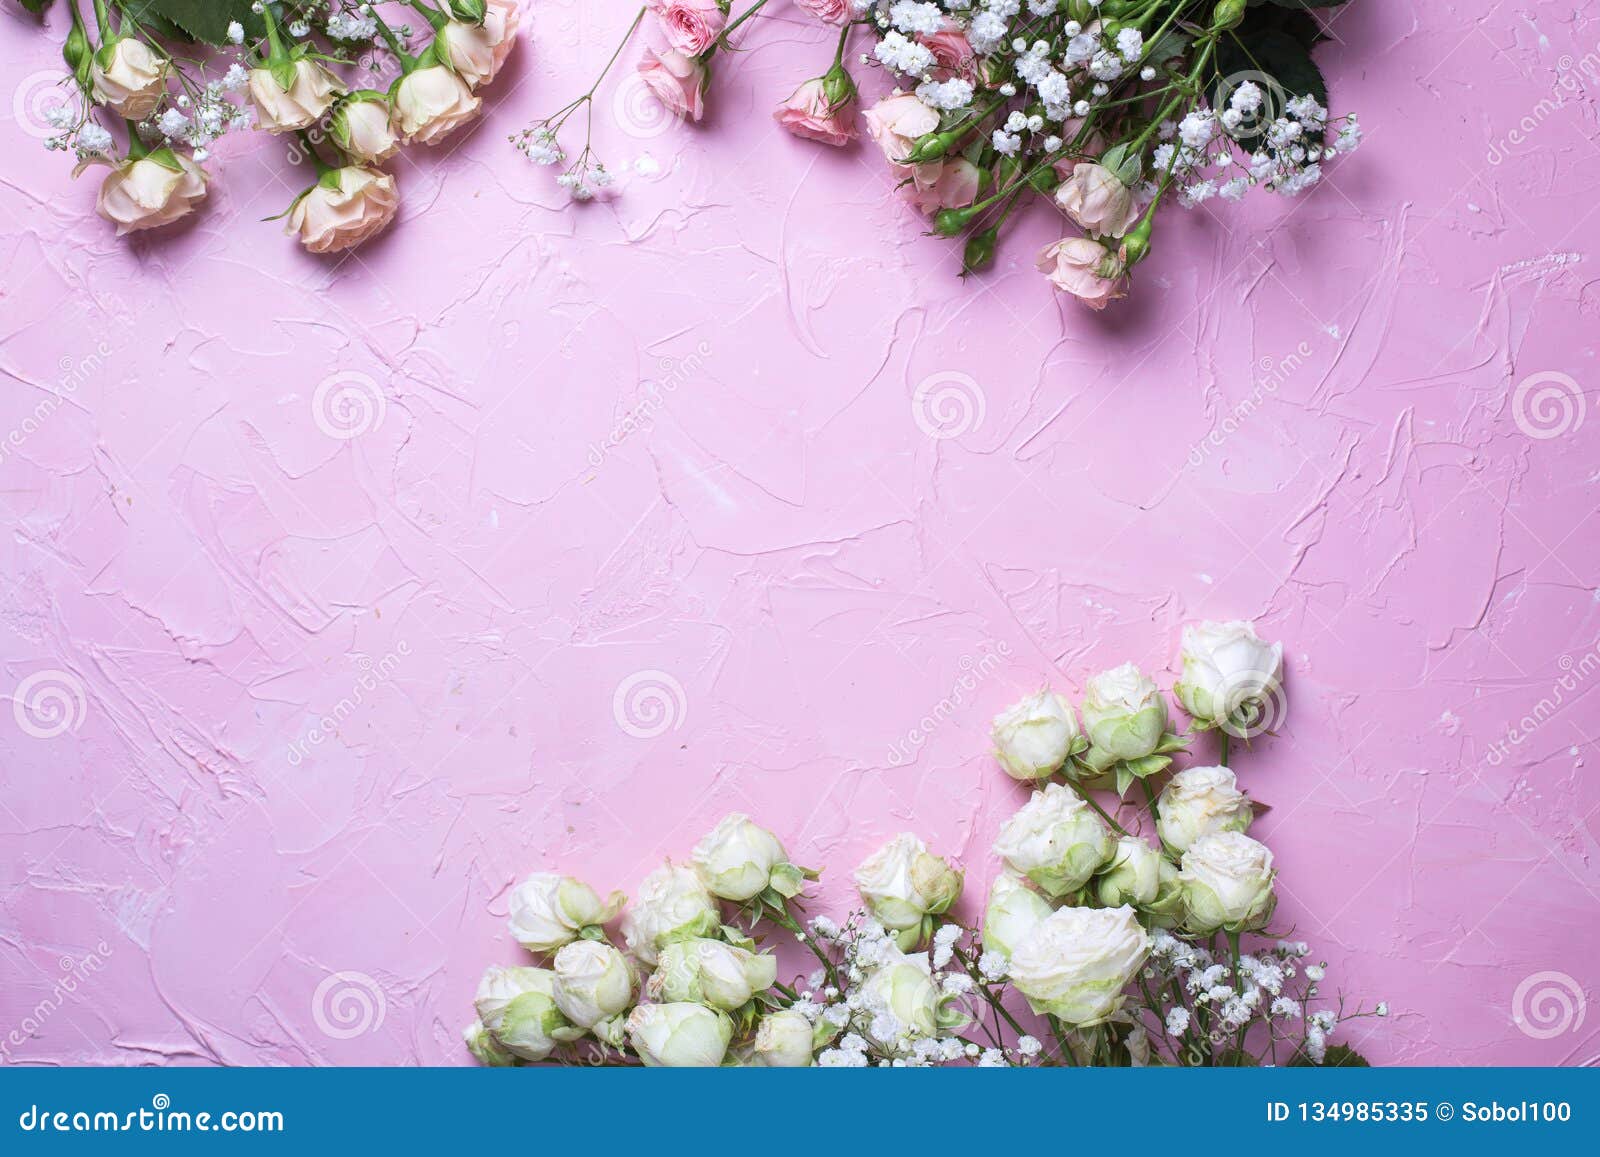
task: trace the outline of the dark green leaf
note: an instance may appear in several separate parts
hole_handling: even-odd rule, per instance
[[[247,41],[254,41],[266,35],[262,19],[251,11],[252,0],[142,0],[142,8],[152,15],[180,29],[197,40],[220,46],[229,45],[227,31],[231,22],[238,22],[244,27]]]
[[[1340,1044],[1328,1047],[1321,1067],[1371,1067],[1370,1062],[1348,1046]],[[1314,1067],[1314,1062],[1302,1053],[1297,1053],[1289,1063],[1291,1067]]]
[[[1212,103],[1217,109],[1225,108],[1229,93],[1243,80],[1250,80],[1270,89],[1262,78],[1269,78],[1279,90],[1267,92],[1269,106],[1262,122],[1282,113],[1282,104],[1293,97],[1311,95],[1326,109],[1329,99],[1326,83],[1310,54],[1310,46],[1294,32],[1282,27],[1256,29],[1247,24],[1237,30],[1238,36],[1224,38],[1217,43],[1217,79],[1212,91]],[[1239,136],[1240,143],[1249,148],[1259,134]]]

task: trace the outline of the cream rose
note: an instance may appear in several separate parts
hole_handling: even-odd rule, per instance
[[[1064,698],[1047,688],[1022,700],[994,718],[991,735],[995,746],[995,757],[1009,776],[1022,781],[1046,778],[1063,767],[1081,733],[1072,708]]]
[[[916,96],[896,90],[865,112],[864,117],[869,134],[892,164],[903,165],[919,138],[936,130],[939,124],[939,113]]]
[[[169,63],[142,40],[131,37],[121,37],[102,46],[93,56],[90,71],[94,99],[112,109],[127,120],[142,121],[153,113],[165,94]]]
[[[1052,906],[1013,874],[1004,872],[991,884],[982,932],[984,948],[1009,958],[1017,948],[1052,912]]]
[[[1115,845],[1106,826],[1081,798],[1060,784],[1053,783],[1034,793],[1028,802],[1003,825],[993,849],[1013,871],[1030,879],[1050,896],[1061,898],[1084,886],[1112,854]]]
[[[1081,709],[1089,740],[1100,752],[1117,760],[1136,760],[1151,755],[1160,745],[1168,723],[1167,705],[1156,684],[1129,662],[1088,679]]]
[[[654,1067],[716,1067],[724,1061],[733,1030],[732,1023],[725,1014],[696,1003],[670,1003],[666,1004],[640,1004],[629,1016],[626,1027],[628,1038],[646,1065]]]
[[[326,113],[342,90],[339,80],[318,62],[302,58],[292,63],[292,80],[287,88],[281,85],[269,67],[252,68],[248,74],[248,88],[256,109],[259,126],[271,132],[281,133],[305,128],[313,124]]]
[[[552,873],[534,873],[515,888],[509,898],[510,917],[508,927],[514,939],[530,952],[548,954],[614,919],[626,901],[621,892],[614,892],[604,902],[595,891],[582,881]]]
[[[962,892],[962,876],[943,859],[928,852],[923,841],[912,833],[902,833],[874,853],[856,869],[854,876],[859,892],[874,917],[893,934],[903,949],[908,949],[924,938],[931,929],[932,917],[948,911]]]
[[[1151,940],[1129,906],[1099,909],[1067,907],[1055,911],[1010,957],[1009,978],[1037,1013],[1053,1015],[1071,1026],[1086,1027],[1103,1023],[1122,1007],[1124,987],[1136,976],[1149,954]]]
[[[1120,237],[1139,220],[1140,211],[1132,192],[1113,172],[1101,165],[1092,163],[1078,163],[1073,167],[1072,174],[1056,189],[1055,198],[1059,206],[1081,227],[1089,232],[1104,236]]]
[[[461,78],[474,89],[492,82],[515,47],[521,12],[514,0],[488,0],[483,21],[479,25],[453,20],[447,21],[436,34],[443,55]]]
[[[632,1002],[634,982],[633,972],[623,954],[610,944],[601,941],[581,940],[563,946],[552,960],[552,970],[555,976],[554,1001],[568,1021],[581,1028],[590,1028],[627,1010]]]
[[[1202,837],[1184,853],[1180,873],[1188,928],[1203,934],[1221,929],[1234,933],[1259,929],[1269,920],[1275,906],[1273,855],[1263,844],[1237,831],[1227,831]]]
[[[392,93],[393,116],[395,125],[406,140],[426,144],[436,144],[477,116],[481,108],[481,101],[457,75],[443,65],[415,69],[398,81]]]
[[[756,824],[746,814],[734,813],[725,817],[693,850],[692,860],[702,880],[713,895],[739,903],[759,895],[771,885],[786,897],[798,894],[804,873],[789,862],[787,853],[775,835]]]
[[[574,1040],[583,1033],[562,1016],[554,1001],[555,977],[551,971],[537,968],[493,966],[486,971],[480,983],[475,1002],[480,1021],[508,1051],[525,1060],[540,1061],[548,1057],[558,1043]]]
[[[397,212],[398,204],[394,178],[384,172],[351,166],[331,171],[295,202],[288,217],[288,231],[297,235],[307,250],[314,253],[340,252],[360,245],[386,228]]]
[[[462,1033],[464,1043],[471,1054],[480,1064],[496,1067],[506,1067],[515,1063],[515,1057],[487,1029],[480,1020],[475,1019]]]
[[[652,966],[656,963],[658,950],[667,943],[711,935],[721,926],[721,916],[715,900],[694,869],[669,862],[647,876],[640,884],[635,901],[624,916],[622,930],[629,949],[638,960]]]
[[[1253,821],[1253,809],[1247,796],[1238,790],[1235,774],[1225,766],[1187,768],[1173,776],[1159,797],[1157,830],[1164,844],[1174,852],[1182,853],[1203,837],[1228,831],[1245,832]]]
[[[115,166],[102,185],[97,198],[97,213],[116,225],[118,236],[167,225],[187,215],[207,194],[207,179],[203,170],[187,158],[164,149],[141,158],[126,160]]]
[[[792,1010],[778,1010],[761,1017],[750,1052],[750,1064],[760,1067],[810,1067],[814,1061],[814,1029],[811,1023],[802,1013]]]
[[[1139,837],[1128,835],[1119,839],[1111,859],[1096,879],[1096,893],[1100,903],[1107,907],[1131,905],[1141,909],[1157,901],[1161,887],[1161,868],[1164,858],[1161,851]]]
[[[1207,728],[1227,724],[1249,728],[1257,724],[1264,702],[1280,692],[1282,673],[1282,644],[1261,641],[1251,623],[1240,621],[1217,623],[1209,621],[1183,628],[1180,652],[1181,674],[1173,694],[1197,724]]]
[[[398,151],[399,143],[391,125],[391,111],[386,99],[374,93],[355,94],[339,103],[334,112],[330,127],[333,140],[358,163],[371,165],[384,161]]]
[[[772,986],[776,979],[777,958],[708,938],[697,938],[669,943],[660,949],[656,970],[647,982],[646,993],[652,1001],[667,1003],[690,1001],[729,1011],[737,1009]]]

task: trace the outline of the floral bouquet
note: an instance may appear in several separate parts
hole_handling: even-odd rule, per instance
[[[780,839],[742,814],[729,815],[695,846],[687,863],[666,863],[643,879],[632,902],[555,873],[534,873],[510,894],[510,932],[542,965],[488,968],[476,993],[476,1018],[463,1034],[470,1052],[486,1065],[548,1062],[658,1066],[1365,1065],[1359,1054],[1331,1039],[1346,1020],[1388,1014],[1384,1003],[1366,1012],[1324,994],[1325,964],[1310,961],[1308,946],[1271,930],[1277,900],[1272,851],[1247,833],[1258,810],[1227,765],[1231,742],[1268,732],[1284,715],[1280,645],[1263,643],[1249,623],[1186,627],[1175,695],[1197,731],[1218,733],[1217,765],[1172,767],[1187,740],[1171,731],[1167,702],[1154,683],[1129,663],[1090,678],[1079,711],[1049,688],[1027,697],[994,720],[995,758],[1007,775],[1037,790],[1000,828],[993,850],[1003,863],[978,927],[954,918],[964,873],[909,832],[897,836],[855,869],[860,906],[841,920],[804,916],[805,888],[819,873],[793,864]],[[780,961],[760,944],[773,931],[795,938],[816,957],[809,975],[780,980]]]
[[[1097,310],[1124,294],[1129,273],[1149,254],[1157,211],[1170,197],[1187,206],[1240,198],[1253,186],[1292,196],[1317,183],[1327,162],[1356,148],[1361,136],[1355,116],[1329,118],[1327,87],[1310,54],[1324,33],[1311,9],[1335,9],[1345,0],[792,0],[807,15],[839,28],[836,51],[826,72],[801,84],[775,110],[778,122],[795,135],[835,147],[851,143],[862,120],[910,202],[942,237],[964,239],[963,271],[987,268],[1008,218],[1036,198],[1049,199],[1081,231],[1048,246],[1038,257],[1038,267],[1056,287]],[[656,41],[638,64],[639,75],[671,113],[695,122],[702,116],[714,66],[735,45],[735,32],[769,6],[769,0],[752,0],[735,16],[733,0],[647,0],[624,40],[631,38],[649,11]],[[592,112],[594,89],[512,138],[537,163],[564,166],[559,181],[580,200],[606,191],[615,180],[588,145],[570,158],[559,140],[562,127],[579,108]],[[852,40],[865,43],[855,62],[888,72],[893,88],[858,118],[858,87],[846,63]]]
[[[288,160],[314,168],[316,179],[285,209],[289,230],[313,253],[346,251],[385,230],[399,207],[394,176],[379,167],[407,144],[436,145],[476,117],[483,104],[478,92],[494,79],[515,45],[519,21],[517,0],[412,0],[409,6],[426,25],[416,44],[409,24],[390,25],[379,9],[407,12],[407,5],[325,0],[95,0],[88,19],[79,8],[90,0],[61,0],[69,18],[64,47],[69,98],[46,109],[49,149],[76,154],[80,174],[88,165],[108,165],[96,209],[123,234],[160,227],[187,217],[207,195],[209,178],[204,166],[218,137],[250,125],[292,138]],[[23,0],[37,14],[50,7],[52,0]]]

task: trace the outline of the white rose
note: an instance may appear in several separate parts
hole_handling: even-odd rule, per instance
[[[1015,871],[1031,880],[1048,894],[1060,898],[1082,887],[1111,855],[1115,844],[1106,826],[1086,803],[1063,785],[1053,783],[1033,794],[1029,801],[1002,826],[993,850]]]
[[[752,1065],[770,1067],[810,1067],[813,1063],[814,1029],[810,1021],[801,1013],[791,1010],[780,1010],[768,1014],[760,1020],[752,1047],[750,1061]]]
[[[629,1040],[647,1066],[676,1067],[715,1067],[723,1062],[732,1034],[732,1023],[725,1014],[696,1003],[670,1003],[666,1004],[640,1004],[630,1015],[626,1025]]]
[[[188,158],[174,153],[169,149],[160,149],[142,158],[126,160],[116,165],[103,183],[98,195],[96,209],[101,216],[116,225],[118,236],[167,225],[189,214],[208,192],[205,172]]]
[[[1167,707],[1156,684],[1129,662],[1088,679],[1082,710],[1085,728],[1092,744],[1102,752],[1119,760],[1136,760],[1152,754],[1161,743],[1168,721]]]
[[[948,911],[960,895],[963,877],[943,859],[928,852],[923,841],[912,833],[902,833],[874,853],[856,869],[854,876],[859,892],[874,917],[887,929],[894,933],[902,948],[910,948],[930,931],[931,917]]]
[[[487,969],[478,988],[475,1004],[479,1019],[507,1050],[524,1060],[539,1061],[549,1056],[558,1042],[574,1040],[581,1033],[563,1017],[554,1000],[555,976],[549,970],[527,967],[494,967]]]
[[[1142,908],[1155,902],[1160,894],[1162,853],[1143,839],[1132,835],[1119,838],[1111,860],[1096,881],[1097,897],[1104,907],[1132,905]]]
[[[932,979],[927,955],[908,956],[896,953],[874,969],[860,989],[863,1006],[871,1016],[867,1035],[880,1046],[894,1050],[908,1038],[936,1036],[948,1018],[943,1015],[944,1003]]]
[[[334,141],[359,164],[378,164],[399,151],[399,141],[391,125],[391,112],[387,101],[376,94],[361,93],[341,102],[335,111],[330,128]]]
[[[249,91],[256,109],[259,126],[269,131],[281,133],[305,128],[315,123],[330,107],[342,90],[340,80],[318,63],[307,58],[293,62],[293,74],[288,88],[282,87],[268,67],[252,68],[248,74]]]
[[[622,930],[630,951],[644,964],[655,965],[659,948],[668,942],[712,935],[721,926],[721,916],[715,900],[692,868],[669,862],[646,876],[639,886],[636,899],[623,918]]]
[[[1072,708],[1063,697],[1046,689],[1022,700],[994,718],[992,732],[996,758],[1009,776],[1022,781],[1046,778],[1062,767],[1080,733]]]
[[[1265,644],[1250,623],[1240,621],[1217,623],[1209,621],[1183,627],[1180,657],[1182,674],[1173,689],[1176,699],[1200,726],[1218,726],[1231,721],[1248,728],[1256,722],[1263,703],[1280,689],[1282,673],[1282,644]]]
[[[519,12],[514,0],[489,0],[483,22],[477,25],[453,20],[446,23],[436,34],[452,67],[474,89],[493,80],[514,47],[519,20]]]
[[[576,1026],[590,1028],[625,1011],[632,1002],[634,976],[626,958],[612,945],[601,941],[581,940],[562,947],[551,961],[556,980],[554,998],[557,1006],[565,1017]]]
[[[1068,907],[1057,910],[1012,953],[1009,971],[1011,982],[1025,996],[1036,1013],[1053,1015],[1071,1026],[1084,1027],[1103,1023],[1121,1008],[1124,988],[1142,968],[1150,949],[1150,938],[1129,906],[1099,909]]]
[[[1227,831],[1202,837],[1184,853],[1180,873],[1188,927],[1200,933],[1223,929],[1230,932],[1252,931],[1264,925],[1270,918],[1276,903],[1272,852],[1261,843],[1239,832]]]
[[[1015,875],[1004,873],[991,884],[982,932],[984,947],[1009,957],[1015,949],[1052,911],[1050,904],[1027,886]]]
[[[441,65],[415,69],[400,79],[393,90],[392,102],[394,123],[406,140],[427,144],[437,143],[476,116],[481,108],[481,101],[455,73]]]
[[[509,900],[510,916],[508,927],[514,939],[525,948],[535,953],[549,953],[576,939],[588,929],[598,927],[615,918],[626,898],[615,892],[604,902],[592,888],[581,881],[553,873],[535,873],[514,889]]]
[[[144,42],[132,37],[123,37],[107,44],[94,54],[90,65],[94,100],[106,105],[128,120],[141,122],[152,114],[166,91],[168,63]]]
[[[1173,776],[1159,797],[1157,829],[1162,841],[1175,852],[1182,853],[1204,836],[1227,831],[1244,832],[1253,821],[1253,810],[1248,797],[1238,790],[1235,774],[1224,766],[1187,768]]]
[[[671,942],[660,949],[656,970],[649,980],[646,991],[651,1000],[663,1003],[697,1002],[728,1011],[741,1007],[776,982],[777,958],[707,937]]]
[[[774,880],[775,869],[790,868],[787,854],[775,835],[756,824],[746,814],[734,813],[724,818],[693,850],[692,859],[705,885],[713,895],[735,902],[748,900],[762,893],[770,884],[781,883],[788,887],[798,878],[798,869],[778,872],[779,880]]]
[[[463,1039],[470,1053],[479,1063],[487,1066],[502,1067],[509,1066],[515,1063],[515,1058],[487,1029],[480,1020],[475,1019],[462,1033]]]
[[[288,232],[296,234],[307,250],[313,253],[341,252],[358,246],[384,230],[393,219],[398,209],[398,199],[393,176],[377,170],[348,166],[327,173],[294,203],[288,216]]]

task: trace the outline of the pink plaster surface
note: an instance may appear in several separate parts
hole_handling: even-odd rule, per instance
[[[909,827],[970,866],[968,912],[982,895],[994,830],[1022,796],[986,756],[989,717],[1046,680],[1075,695],[1086,675],[1128,659],[1169,672],[1185,620],[1244,617],[1286,645],[1291,710],[1283,732],[1235,760],[1282,867],[1280,921],[1317,946],[1339,988],[1394,1009],[1350,1038],[1376,1062],[1574,1064],[1600,1057],[1600,1010],[1552,1036],[1529,1035],[1512,1017],[1518,984],[1548,971],[1600,997],[1596,759],[1600,552],[1596,537],[1600,15],[1572,1],[1492,5],[1354,0],[1321,55],[1339,106],[1359,109],[1369,141],[1311,198],[1166,215],[1132,299],[1098,317],[1050,295],[1030,259],[1061,227],[1042,207],[1005,244],[993,274],[963,285],[947,245],[924,236],[870,146],[835,154],[783,136],[767,111],[798,80],[825,68],[829,35],[781,6],[720,69],[707,125],[651,124],[631,80],[604,89],[596,122],[602,155],[629,174],[619,200],[575,209],[504,135],[583,88],[632,14],[630,5],[551,0],[491,100],[488,121],[450,150],[400,160],[403,220],[344,263],[309,258],[265,222],[303,182],[274,142],[249,134],[220,149],[211,201],[191,228],[122,243],[91,212],[94,188],[30,138],[16,105],[0,109],[0,432],[0,696],[0,1031],[7,1060],[41,1063],[466,1063],[458,1037],[480,969],[519,956],[503,929],[507,888],[530,870],[557,867],[624,890],[733,808],[760,816],[843,904],[849,869],[887,835]],[[1544,372],[1570,376],[1588,420],[1533,438],[1517,422],[1516,383]],[[382,393],[369,430],[339,439],[315,420],[318,388],[331,374]],[[0,28],[7,87],[58,69],[57,46],[7,7]],[[18,726],[26,680],[82,690],[64,733],[41,739]],[[370,977],[383,1003],[356,1035],[325,1031],[331,975]],[[957,437],[931,438],[913,400],[930,378],[982,408]],[[620,687],[666,687],[666,716],[617,723]],[[91,953],[100,965],[42,1017],[38,1010]]]

